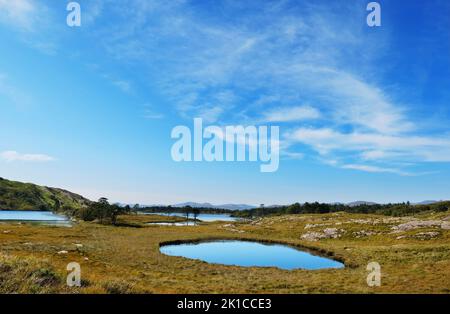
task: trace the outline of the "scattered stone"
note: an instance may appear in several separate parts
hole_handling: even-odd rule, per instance
[[[380,221],[382,223],[396,223],[405,222],[413,220],[417,220],[417,218],[411,217],[392,217],[388,218],[384,218],[380,220],[377,221]]]
[[[84,257],[84,260],[87,261],[90,259],[88,257]]]
[[[254,225],[261,225],[262,223],[262,218],[258,218],[254,220],[249,224]]]
[[[324,229],[324,234],[329,237],[334,238],[336,238],[340,236],[339,233],[339,231],[343,231],[342,229],[339,230],[339,229],[335,228],[328,228]]]
[[[365,224],[373,224],[374,220],[368,219],[350,219],[348,223]]]
[[[10,234],[11,232],[11,230],[4,230],[3,233],[6,234]]]
[[[429,240],[437,237],[441,233],[437,232],[432,231],[428,232],[424,232],[418,233],[414,235],[408,236],[409,235],[404,235],[396,237],[397,240],[408,238],[413,238],[423,240]]]
[[[321,239],[331,239],[331,238],[335,239],[340,237],[342,232],[346,231],[342,229],[332,228],[327,228],[322,231],[324,232],[309,232],[305,234],[302,235],[301,238],[308,241],[317,241]]]
[[[411,221],[392,227],[393,232],[391,233],[397,233],[405,231],[413,230],[421,228],[425,228],[438,227],[445,226],[443,227],[447,228],[447,224],[448,223],[437,220],[433,220],[425,221],[421,220],[417,220],[415,221]]]
[[[329,226],[332,224],[328,223],[323,223],[321,224],[309,224],[305,225],[304,229],[317,228],[315,227]]]
[[[323,238],[325,236],[322,233],[318,232],[309,232],[307,233],[302,235],[301,238],[308,241],[318,241],[318,240]]]
[[[353,232],[353,235],[357,238],[366,237],[374,235],[378,234],[377,233],[372,231],[361,230],[359,231]]]
[[[68,254],[68,251],[64,250],[60,251],[56,253],[60,255],[64,254]]]
[[[436,237],[439,236],[439,232],[422,232],[415,235],[414,234],[414,238],[417,238],[423,240],[428,240]]]
[[[74,245],[78,248],[83,248],[83,245],[82,244],[78,244],[78,243]]]
[[[223,228],[228,231],[239,233],[245,233],[245,231],[244,230],[240,230],[236,228],[237,227],[233,224],[224,224],[226,225],[222,225],[222,229]]]
[[[232,232],[241,233],[246,233],[244,232],[246,231],[237,229],[232,228],[228,229],[225,229]]]

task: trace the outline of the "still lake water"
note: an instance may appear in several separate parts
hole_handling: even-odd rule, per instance
[[[55,214],[51,212],[45,211],[12,211],[0,210],[0,221],[7,221],[28,222],[37,223],[49,225],[61,225],[63,226],[70,225],[70,222],[67,217],[60,215]]]
[[[264,267],[276,267],[287,270],[300,269],[314,270],[332,268],[343,268],[344,264],[340,262],[308,253],[289,246],[278,244],[269,244],[247,241],[225,241],[217,241],[161,246],[161,253],[172,256],[177,256],[201,260],[209,263],[249,267],[253,266]]]
[[[223,221],[238,221],[239,219],[240,218],[232,217],[228,214],[199,214],[197,217],[198,220],[206,222]],[[141,214],[151,215],[172,216],[181,217],[185,218],[186,216],[185,214],[181,213],[170,213],[169,215],[166,213],[144,213],[144,212]],[[191,213],[189,216],[190,220],[194,217]]]

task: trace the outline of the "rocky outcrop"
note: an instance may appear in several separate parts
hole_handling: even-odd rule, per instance
[[[441,228],[445,230],[450,230],[450,222],[438,220],[414,220],[392,227],[392,233],[398,233],[417,229],[422,228]]]
[[[344,231],[343,229],[331,228],[327,228],[322,231],[323,232],[318,232],[314,231],[306,233],[301,236],[302,239],[308,241],[318,241],[321,239],[335,239],[341,237],[341,236]]]
[[[378,234],[379,233],[377,233],[373,231],[360,230],[360,231],[353,232],[353,236],[356,238],[359,238],[366,237]]]

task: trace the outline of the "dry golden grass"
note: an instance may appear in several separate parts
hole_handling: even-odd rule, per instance
[[[150,226],[145,223],[156,221],[178,220],[172,217],[131,215],[120,217],[119,222],[133,227],[116,227],[80,222],[69,228],[10,223],[0,223],[1,265],[25,263],[24,269],[31,273],[38,269],[48,269],[44,274],[53,274],[50,286],[19,275],[20,271],[11,273],[0,267],[0,292],[116,293],[381,293],[450,293],[450,230],[425,228],[392,234],[392,227],[400,223],[384,222],[373,224],[371,222],[391,218],[385,216],[338,213],[336,214],[278,216],[246,223],[217,222],[201,224],[197,226]],[[348,267],[341,269],[315,270],[283,270],[275,268],[248,268],[209,264],[201,261],[163,255],[159,251],[160,242],[179,240],[212,239],[219,238],[249,239],[273,241],[309,248],[344,261]],[[70,262],[79,262],[82,269],[83,287],[72,290],[65,287],[66,265]],[[382,286],[374,288],[368,287],[366,283],[367,274],[366,265],[373,260],[381,264],[382,270]],[[304,240],[301,236],[310,231],[321,232],[325,227],[342,229],[341,238],[325,239],[314,242]],[[450,215],[450,212],[436,214],[422,214],[418,217],[423,220],[442,219]],[[416,238],[419,232],[439,232],[435,238],[424,240]],[[369,231],[377,234],[357,238],[354,232]],[[14,281],[23,281],[22,285],[13,285]],[[68,254],[57,254],[64,249]],[[74,244],[83,244],[79,248]]]

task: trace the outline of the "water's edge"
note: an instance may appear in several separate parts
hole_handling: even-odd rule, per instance
[[[304,251],[311,254],[319,257],[328,258],[341,263],[344,265],[344,268],[357,268],[359,265],[350,262],[343,257],[344,256],[337,255],[333,252],[325,249],[301,244],[284,241],[281,241],[266,239],[248,238],[240,237],[209,237],[205,238],[187,239],[180,240],[176,240],[164,241],[159,243],[159,248],[170,245],[192,244],[196,244],[210,242],[242,241],[253,242],[264,244],[275,244],[287,246],[300,251]]]

